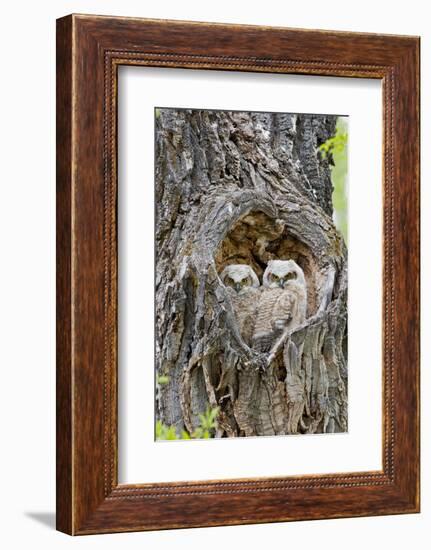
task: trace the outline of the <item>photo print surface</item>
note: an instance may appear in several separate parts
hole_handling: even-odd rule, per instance
[[[181,109],[160,107],[155,109],[155,440],[184,440],[348,432],[347,299],[348,282],[347,273],[347,163],[348,117],[335,115]]]

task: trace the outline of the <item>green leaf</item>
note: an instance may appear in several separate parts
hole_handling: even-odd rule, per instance
[[[324,160],[330,153],[332,155],[331,176],[333,187],[333,193],[332,198],[334,209],[334,221],[336,226],[343,236],[347,245],[348,227],[348,214],[347,210],[348,196],[347,192],[348,150],[348,131],[347,122],[344,117],[338,117],[335,136],[329,139],[319,147],[320,154]]]
[[[161,385],[168,384],[170,379],[170,377],[165,375],[158,375],[157,374],[156,379],[157,384]]]
[[[219,413],[220,408],[218,407],[214,407],[210,412],[210,419],[213,423],[215,421]]]
[[[178,439],[177,436],[175,426],[168,426],[161,422],[162,421],[157,421],[156,424],[156,440],[174,440]]]
[[[202,413],[198,415],[199,420],[199,424],[190,435],[185,429],[181,431],[180,436],[178,436],[176,431],[175,426],[169,426],[158,420],[156,423],[156,440],[174,440],[181,439],[185,440],[196,439],[208,439],[215,436],[215,430],[218,425],[216,420],[220,410],[219,406],[213,408],[209,407]]]
[[[163,426],[162,422],[158,420],[156,423],[156,439],[161,439],[162,432],[163,430]]]
[[[166,437],[167,440],[176,440],[177,438],[176,431],[174,426],[170,426],[167,430]]]

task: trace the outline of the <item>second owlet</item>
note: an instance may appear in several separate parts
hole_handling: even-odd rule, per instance
[[[230,295],[240,334],[247,345],[250,346],[255,320],[256,311],[259,301],[260,292],[259,288],[260,284],[259,280],[255,272],[249,265],[241,264],[233,264],[225,267],[220,276]]]
[[[303,271],[294,260],[274,260],[269,262],[263,276],[263,287],[258,307],[252,342],[253,347],[257,350],[263,352],[269,352],[286,328],[292,329],[305,321],[307,304],[307,294],[306,283]]]

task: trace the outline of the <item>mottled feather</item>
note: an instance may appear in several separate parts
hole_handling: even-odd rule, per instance
[[[287,328],[292,330],[303,322],[306,316],[307,296],[306,283],[302,269],[292,260],[285,261],[279,260],[269,262],[264,275],[264,285],[261,292],[252,341],[255,349],[262,352],[269,352],[276,341]]]
[[[241,336],[247,345],[251,345],[256,315],[256,310],[259,304],[260,292],[260,283],[258,278],[252,267],[244,264],[233,264],[227,266],[223,271],[220,276],[227,289],[230,296],[233,309]]]

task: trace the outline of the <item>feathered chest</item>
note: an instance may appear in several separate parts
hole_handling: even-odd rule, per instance
[[[261,296],[257,310],[257,314],[254,333],[257,336],[270,333],[280,330],[288,326],[292,326],[292,328],[305,320],[306,300],[306,295],[305,290],[302,286],[292,283],[283,289],[281,288],[272,288],[264,289]]]

